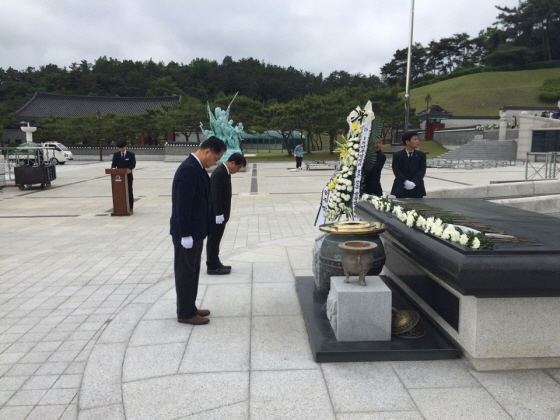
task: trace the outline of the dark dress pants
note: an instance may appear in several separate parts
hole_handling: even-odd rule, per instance
[[[296,157],[296,168],[300,168],[302,165],[303,157]]]
[[[175,281],[177,300],[177,313],[178,319],[186,319],[194,317],[196,314],[197,308],[195,303],[197,296],[202,252],[203,248],[203,240],[194,241],[192,249],[185,249],[181,244],[181,237],[172,236],[175,256],[174,263]]]
[[[131,174],[127,174],[128,182],[129,202],[130,211],[131,210],[133,210],[134,203],[133,188],[133,175]]]
[[[220,244],[225,228],[226,223],[225,222],[221,224],[211,223],[210,226],[210,232],[209,236],[207,240],[206,248],[207,258],[206,264],[208,269],[214,269],[218,268],[221,264],[219,256],[219,252]]]

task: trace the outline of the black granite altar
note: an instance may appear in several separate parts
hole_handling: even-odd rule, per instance
[[[427,331],[424,337],[414,339],[392,336],[390,341],[338,342],[326,314],[326,301],[329,293],[316,291],[314,277],[296,277],[296,287],[304,316],[314,360],[319,363],[334,362],[391,361],[452,359],[459,357],[460,352],[450,339],[441,331],[413,301],[404,295],[392,281],[384,276],[380,276],[392,291],[392,306],[401,309],[412,309],[420,312],[421,320],[418,325]]]
[[[381,235],[386,247],[390,247],[404,258],[414,262],[425,274],[436,277],[464,295],[472,295],[478,297],[535,297],[560,296],[560,219],[528,211],[493,203],[480,199],[417,199],[430,206],[462,214],[466,219],[486,224],[520,238],[536,240],[535,244],[501,244],[497,249],[491,250],[472,249],[425,233],[422,229],[408,227],[393,215],[382,211],[378,211],[369,203],[360,200],[356,208],[357,213],[363,220],[384,222],[387,230]],[[386,266],[399,277],[402,276],[400,258],[392,258],[388,251]]]

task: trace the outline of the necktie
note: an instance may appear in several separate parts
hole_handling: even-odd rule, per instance
[[[123,153],[125,152],[121,153],[123,159],[125,157],[125,153]]]
[[[413,152],[408,152],[408,157],[411,158],[413,154]]]

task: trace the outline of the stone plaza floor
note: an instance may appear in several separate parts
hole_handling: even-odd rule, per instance
[[[487,372],[475,372],[464,359],[433,361],[316,364],[313,359],[295,286],[295,277],[312,275],[312,248],[319,231],[314,225],[322,190],[333,170],[292,171],[294,163],[249,163],[248,169],[233,176],[232,216],[222,242],[221,259],[234,267],[230,276],[209,276],[203,271],[200,278],[199,305],[212,311],[210,324],[196,327],[176,322],[172,242],[168,233],[172,177],[179,163],[139,162],[134,174],[135,210],[131,217],[110,217],[112,202],[109,176],[103,173],[109,162],[70,162],[57,168],[57,178],[48,189],[5,187],[0,194],[0,419],[103,419],[218,419],[321,419],[354,420],[485,419],[554,420],[560,412],[560,369]],[[523,180],[525,167],[519,166],[476,170],[428,169],[425,180],[428,190],[464,185],[487,185],[490,181]],[[383,189],[388,192],[393,179],[390,169],[382,170]]]

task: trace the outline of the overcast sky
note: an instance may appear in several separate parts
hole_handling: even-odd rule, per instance
[[[23,70],[29,66],[37,68],[48,63],[64,67],[85,60],[91,63],[102,56],[123,60],[189,63],[196,58],[205,58],[221,62],[226,55],[236,60],[251,57],[267,63],[327,75],[336,70],[343,70],[352,73],[379,74],[382,66],[391,60],[395,51],[408,46],[411,0],[95,0],[0,0],[0,68]],[[416,0],[414,14],[414,41],[426,45],[431,41],[465,32],[472,37],[493,24],[499,12],[494,6],[518,6],[519,0]]]

